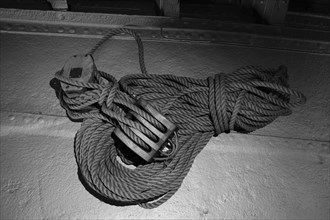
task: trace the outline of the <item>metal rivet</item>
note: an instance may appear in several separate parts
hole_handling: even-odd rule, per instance
[[[75,34],[75,29],[71,28],[69,31],[69,33],[73,34],[74,32]]]
[[[89,34],[89,30],[85,29],[83,31],[84,34]]]
[[[15,119],[15,117],[16,116],[12,115],[7,116],[9,117],[9,121],[10,119],[11,121]]]
[[[47,32],[49,31],[49,28],[48,27],[44,27],[44,31]]]
[[[36,27],[31,27],[31,31],[35,32],[37,29]]]
[[[64,32],[64,29],[63,28],[59,28],[57,31],[57,32],[62,33]]]
[[[64,20],[65,18],[66,17],[62,14],[58,14],[57,17],[59,20]]]
[[[23,118],[23,121],[28,124],[29,123],[33,120],[33,118],[28,116],[27,116]]]
[[[162,147],[161,152],[168,155],[172,152],[173,148],[173,146],[171,142],[169,141],[167,141],[167,142],[163,148]]]
[[[321,44],[322,43],[318,43],[318,48],[322,50],[323,49],[325,49],[325,45]]]
[[[99,30],[96,32],[98,35],[102,35],[103,33],[103,32]]]
[[[260,3],[262,6],[264,4],[264,0],[261,0]]]
[[[186,38],[191,39],[192,38],[192,34],[188,33],[186,34]]]
[[[5,26],[6,31],[7,30],[11,30],[12,26],[8,24]]]
[[[211,35],[211,40],[214,41],[215,41],[217,36],[214,34]]]

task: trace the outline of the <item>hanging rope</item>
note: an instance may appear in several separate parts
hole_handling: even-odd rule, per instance
[[[196,79],[171,75],[156,75],[148,74],[144,65],[143,46],[138,34],[130,30],[122,28],[109,32],[88,54],[92,55],[104,42],[113,36],[123,33],[132,35],[138,43],[140,65],[142,74],[127,75],[118,82],[113,76],[101,71],[95,73],[95,83],[82,83],[75,80],[61,76],[60,72],[56,73],[56,78],[68,84],[88,88],[80,97],[70,98],[62,91],[60,95],[60,101],[70,118],[83,120],[82,124],[76,135],[74,148],[78,167],[85,181],[95,192],[104,197],[122,204],[137,204],[145,208],[155,208],[169,199],[179,188],[192,165],[195,158],[205,146],[211,137],[233,130],[240,132],[247,133],[263,127],[275,120],[279,116],[285,116],[291,114],[291,108],[306,103],[306,98],[300,93],[289,88],[287,70],[284,66],[274,69],[257,66],[250,66],[239,69],[229,74],[220,73],[206,79]],[[130,138],[146,149],[149,147],[132,132],[133,127],[153,139],[153,133],[139,123],[126,117],[127,109],[132,110],[145,118],[161,130],[161,124],[133,104],[135,98],[143,98],[179,128],[177,134],[177,145],[174,154],[164,159],[157,158],[151,163],[145,163],[134,159],[134,155],[127,155],[112,133],[116,127],[120,126]],[[134,165],[133,170],[124,164]],[[297,101],[291,102],[293,95]]]

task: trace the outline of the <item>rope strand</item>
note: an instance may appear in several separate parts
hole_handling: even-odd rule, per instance
[[[179,188],[192,165],[195,158],[205,146],[211,137],[232,130],[247,133],[263,127],[275,120],[279,116],[285,116],[291,114],[291,108],[305,103],[306,99],[302,94],[289,88],[287,71],[284,66],[274,69],[257,66],[250,66],[239,69],[229,74],[220,73],[206,79],[197,79],[168,75],[156,75],[148,74],[144,64],[143,45],[139,35],[128,29],[121,28],[111,31],[93,48],[89,51],[91,55],[110,38],[121,33],[127,33],[134,37],[138,45],[140,66],[142,74],[128,75],[122,78],[118,83],[112,75],[99,71],[95,75],[96,83],[83,83],[61,76],[60,71],[55,75],[58,80],[73,85],[86,88],[85,92],[78,97],[68,98],[64,92],[60,92],[60,102],[70,117],[83,120],[82,125],[76,135],[74,148],[78,167],[86,183],[96,192],[103,197],[109,199],[115,204],[137,204],[145,208],[154,208],[162,204],[170,198]],[[137,122],[125,117],[128,109],[135,112],[160,129],[160,124],[142,110],[133,105],[134,99],[142,97],[164,115],[179,128],[176,138],[176,148],[174,154],[165,159],[157,158],[151,163],[143,163],[135,159],[136,155],[127,152],[127,147],[121,145],[112,134],[116,127],[120,126],[131,139],[144,149],[149,148],[131,129],[137,129],[152,139],[153,135],[149,130]],[[296,97],[298,101],[290,102],[292,96]],[[134,165],[133,170],[126,165]]]

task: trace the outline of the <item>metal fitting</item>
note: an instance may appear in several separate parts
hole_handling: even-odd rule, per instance
[[[177,128],[176,126],[149,104],[145,100],[141,99],[138,99],[136,104],[151,115],[157,120],[165,127],[165,131],[163,132],[159,130],[146,120],[142,117],[134,112],[130,111],[129,113],[134,116],[136,120],[150,130],[153,134],[157,136],[157,141],[154,141],[149,138],[140,131],[134,128],[130,129],[145,143],[149,146],[150,150],[146,151],[140,146],[136,143],[130,138],[118,127],[115,129],[114,134],[128,147],[143,159],[149,163],[157,154],[162,153],[167,155],[171,153],[174,149],[173,142],[171,141]]]

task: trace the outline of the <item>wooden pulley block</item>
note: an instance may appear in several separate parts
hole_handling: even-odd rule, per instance
[[[96,67],[92,56],[88,54],[83,54],[79,55],[75,55],[69,58],[62,69],[60,75],[64,76],[65,77],[73,79],[76,81],[80,82],[89,83],[93,82],[95,73],[97,72],[97,68]],[[61,81],[61,86],[63,90],[69,98],[73,98],[78,96],[85,91],[86,91],[86,88],[78,86],[68,84]]]
[[[174,136],[177,129],[176,125],[171,122],[148,103],[141,98],[137,100],[136,105],[153,116],[156,120],[162,124],[165,129],[164,131],[161,131],[154,126],[141,116],[134,112],[129,112],[129,115],[132,116],[140,123],[148,129],[157,137],[156,141],[152,140],[145,135],[140,131],[134,128],[130,128],[141,140],[149,146],[149,151],[144,150],[143,148],[136,143],[123,132],[119,126],[114,130],[114,134],[128,147],[134,152],[147,162],[151,162],[154,157],[159,155],[159,153],[168,153],[168,151],[172,151],[174,147],[172,139]]]

